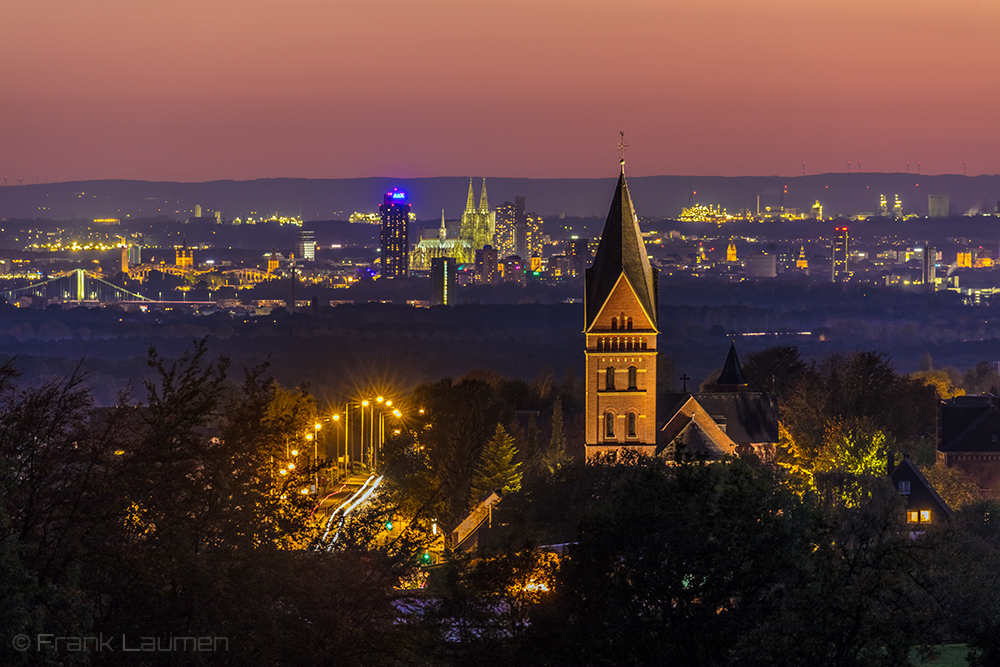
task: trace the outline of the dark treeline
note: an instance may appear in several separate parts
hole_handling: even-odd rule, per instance
[[[349,520],[330,528],[316,518],[308,485],[314,470],[278,468],[311,425],[318,408],[308,392],[282,389],[261,366],[235,373],[227,358],[212,359],[203,341],[172,362],[149,350],[147,383],[109,409],[95,409],[86,378],[76,375],[31,386],[6,365],[0,373],[0,626],[9,632],[0,650],[0,664],[135,664],[135,653],[51,646],[42,637],[123,637],[134,647],[146,638],[225,637],[225,650],[144,653],[141,664],[606,665],[910,665],[943,641],[965,641],[974,665],[997,664],[1000,618],[992,608],[1000,594],[1000,506],[974,497],[959,498],[956,515],[915,537],[903,520],[903,502],[884,476],[887,454],[917,451],[934,430],[925,410],[937,400],[935,386],[898,374],[886,356],[860,351],[806,362],[796,348],[770,348],[746,357],[746,373],[753,383],[781,380],[783,435],[775,465],[739,458],[709,464],[691,453],[674,460],[633,458],[586,466],[581,457],[583,389],[574,373],[540,372],[532,382],[484,371],[422,383],[400,401],[409,415],[406,428],[387,440],[382,461],[385,489]],[[428,568],[428,554],[490,488],[504,494],[474,556],[444,550],[442,563]],[[26,635],[29,651],[9,640]]]
[[[401,390],[443,376],[457,377],[479,367],[532,381],[542,368],[552,366],[559,377],[569,368],[582,374],[582,304],[552,302],[566,297],[564,289],[554,296],[539,284],[511,294],[531,303],[508,305],[491,303],[490,291],[471,288],[463,292],[469,302],[454,308],[415,309],[402,305],[370,303],[319,308],[289,315],[281,308],[268,317],[231,317],[223,313],[192,315],[179,312],[127,313],[114,309],[19,309],[0,305],[0,362],[17,356],[15,364],[26,378],[46,378],[53,374],[67,374],[81,358],[92,373],[98,402],[108,406],[128,381],[137,386],[146,372],[145,351],[150,342],[171,359],[182,353],[192,338],[210,337],[213,350],[227,354],[239,365],[251,365],[270,357],[275,378],[290,387],[307,381],[320,400],[334,400],[345,388],[377,377]],[[990,306],[963,306],[952,293],[931,295],[862,286],[808,285],[780,281],[732,284],[706,280],[669,279],[661,284],[660,351],[678,361],[675,373],[664,379],[675,385],[681,372],[699,381],[724,362],[728,336],[764,332],[778,335],[741,337],[736,344],[742,356],[782,341],[796,345],[806,359],[863,348],[889,355],[902,371],[918,371],[921,357],[928,352],[940,367],[955,366],[961,373],[982,361],[993,361],[1000,328]],[[365,299],[387,298],[377,282],[363,287]],[[354,298],[352,290],[336,290],[338,297]],[[808,336],[784,332],[810,331]]]

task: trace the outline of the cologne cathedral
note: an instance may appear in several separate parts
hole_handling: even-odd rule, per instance
[[[486,245],[492,245],[495,228],[495,213],[489,210],[485,178],[484,179],[478,208],[476,207],[472,179],[470,179],[466,208],[462,216],[457,238],[449,238],[443,214],[440,228],[433,232],[425,233],[411,254],[411,270],[421,271],[430,269],[432,259],[444,257],[454,258],[458,264],[474,263],[477,250],[481,250]]]

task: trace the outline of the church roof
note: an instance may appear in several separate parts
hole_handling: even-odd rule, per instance
[[[722,372],[714,384],[718,386],[727,386],[748,385],[747,381],[742,371],[738,358],[734,343],[733,341]]]
[[[623,273],[655,327],[658,321],[657,275],[650,265],[626,181],[623,162],[622,170],[594,261],[593,266],[586,271],[586,328],[591,327],[620,277]]]
[[[675,415],[693,400],[707,413],[715,418],[720,418],[726,425],[726,433],[735,443],[778,443],[778,402],[773,394],[757,392],[709,392],[690,394],[666,394],[662,405],[667,406],[666,414]]]

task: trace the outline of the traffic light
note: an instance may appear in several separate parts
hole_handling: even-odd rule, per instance
[[[421,558],[424,564],[430,563],[431,559],[431,555],[428,551],[424,551]]]
[[[393,530],[393,524],[391,520],[388,520],[385,524],[385,528],[388,532],[389,531]]]

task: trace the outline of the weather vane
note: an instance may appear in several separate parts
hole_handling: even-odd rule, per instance
[[[620,130],[621,139],[617,146],[620,152],[620,158],[623,164],[624,163],[625,153],[629,145],[625,142],[624,137],[624,132]]]

